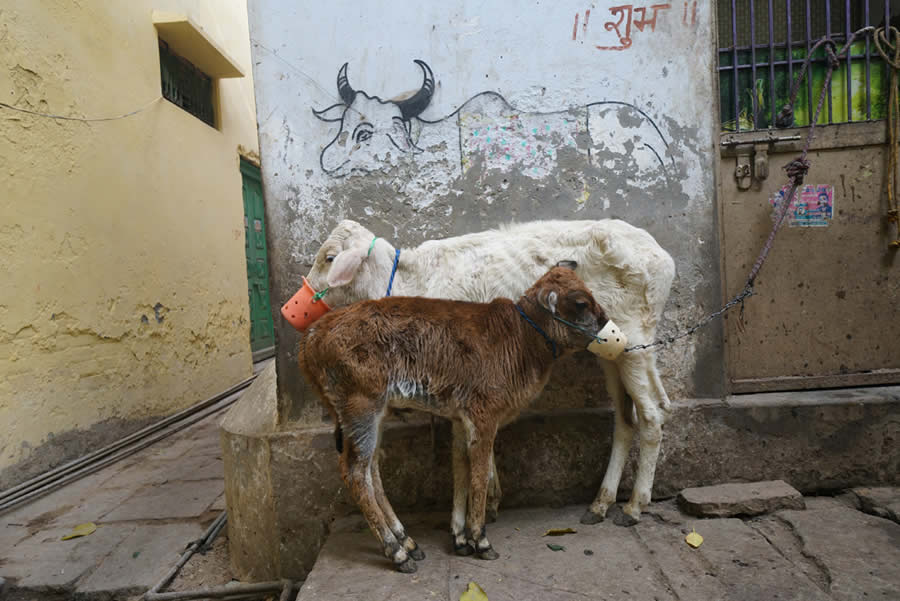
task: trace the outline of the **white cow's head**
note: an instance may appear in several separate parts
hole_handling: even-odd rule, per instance
[[[325,147],[320,156],[320,163],[323,170],[331,176],[341,176],[349,174],[353,169],[370,170],[378,163],[386,160],[388,153],[412,153],[421,151],[413,142],[411,134],[411,119],[419,115],[428,105],[434,92],[435,85],[433,75],[427,64],[420,60],[414,60],[424,72],[424,80],[420,89],[409,98],[398,101],[385,101],[352,88],[347,77],[347,62],[342,66],[337,75],[337,88],[342,102],[320,111],[313,110],[314,115],[323,121],[340,123],[339,129],[333,140]]]

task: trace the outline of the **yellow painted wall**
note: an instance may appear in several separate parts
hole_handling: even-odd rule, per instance
[[[119,115],[142,106],[161,95],[157,34],[150,17],[154,9],[188,14],[237,63],[246,77],[218,81],[219,129],[215,129],[162,98],[142,113],[116,121],[89,123],[53,120],[0,109],[0,472],[42,453],[40,446],[65,432],[85,431],[100,422],[126,424],[173,412],[219,392],[252,374],[239,149],[258,153],[246,6],[246,0],[129,0],[125,2],[102,0],[14,0],[0,4],[0,101],[31,110],[80,117]],[[55,449],[56,458],[83,453],[76,438],[65,450]],[[101,425],[94,428],[90,440],[103,440]]]

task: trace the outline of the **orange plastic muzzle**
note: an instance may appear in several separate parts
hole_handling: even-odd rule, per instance
[[[309,283],[305,277],[302,277],[303,285],[281,308],[281,315],[298,331],[303,332],[311,326],[314,322],[331,309],[321,298],[317,298],[316,292]]]

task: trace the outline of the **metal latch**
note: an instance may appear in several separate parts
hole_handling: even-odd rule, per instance
[[[749,148],[740,148],[736,157],[735,176],[738,189],[742,190],[746,190],[751,187],[752,177]]]
[[[758,140],[753,144],[743,144],[735,146],[736,162],[735,173],[738,189],[745,190],[750,188],[754,179],[761,182],[767,179],[769,175],[769,160],[770,144],[775,140],[763,142]]]
[[[760,181],[767,179],[769,173],[768,156],[769,143],[763,143],[761,144],[756,144],[754,148],[754,159],[753,176]]]

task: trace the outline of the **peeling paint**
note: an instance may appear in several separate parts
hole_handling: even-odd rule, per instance
[[[48,118],[0,108],[0,334],[0,420],[5,432],[0,447],[0,489],[32,468],[6,473],[13,464],[47,468],[73,457],[85,448],[71,432],[96,433],[96,424],[109,420],[132,424],[174,412],[218,392],[251,373],[246,275],[239,156],[259,159],[251,78],[221,80],[216,87],[221,129],[215,131],[169,102],[148,103],[159,95],[159,62],[145,50],[156,47],[158,35],[147,19],[155,5],[147,0],[136,0],[95,10],[84,3],[4,3],[0,13],[0,89],[5,103],[24,109],[77,118],[94,118],[125,114],[146,105],[142,112],[117,121],[94,123]],[[233,0],[207,5],[176,0],[167,7],[180,13],[185,8],[249,75],[250,54],[245,1]],[[40,456],[53,441],[67,440],[48,457]]]
[[[397,246],[489,228],[515,220],[620,218],[649,230],[676,259],[678,274],[662,333],[677,331],[720,300],[718,245],[714,219],[714,168],[713,33],[711,7],[699,7],[695,28],[662,26],[637,47],[612,55],[572,40],[571,15],[585,8],[579,4],[540,3],[516,12],[516,27],[500,28],[487,35],[458,35],[498,21],[497,8],[452,2],[427,4],[412,15],[400,7],[369,7],[338,0],[301,13],[289,0],[260,0],[250,6],[251,21],[266,48],[278,48],[278,60],[260,48],[254,58],[258,105],[262,114],[273,114],[272,123],[260,125],[260,142],[269,168],[264,172],[271,240],[275,241],[272,259],[273,305],[289,298],[334,224],[345,218],[356,219]],[[346,61],[355,93],[388,97],[411,88],[410,77],[422,77],[412,59],[426,60],[437,83],[425,112],[410,121],[409,136],[419,152],[374,152],[355,147],[338,122],[315,117],[311,110],[331,109],[340,119],[346,106],[335,86],[335,74]],[[660,354],[671,397],[721,391],[716,369],[703,369],[698,363],[721,343],[716,325]],[[276,322],[285,349],[279,349],[279,393],[301,403],[292,348],[296,333]],[[308,76],[286,85],[276,77],[287,62]],[[317,29],[266,27],[274,14],[283,22],[315,21]],[[277,124],[287,120],[291,131],[305,132],[293,145],[285,145]],[[349,173],[330,170],[341,156],[359,158]],[[328,39],[316,32],[340,25],[348,35]],[[332,140],[342,149],[322,164],[323,150]],[[351,11],[366,28],[345,21],[346,11]],[[405,32],[420,25],[423,33],[411,41]],[[461,26],[456,13],[479,25]],[[429,23],[457,23],[448,27],[430,27]]]

